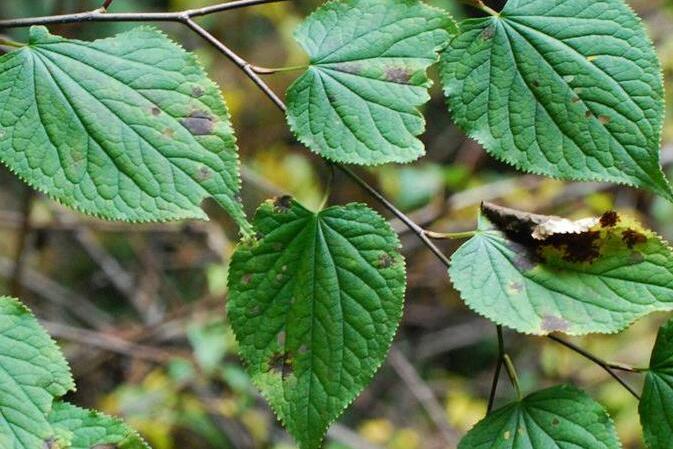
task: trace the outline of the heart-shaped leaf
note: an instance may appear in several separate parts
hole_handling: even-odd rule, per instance
[[[416,137],[424,131],[426,121],[416,108],[429,100],[427,89],[431,83],[426,74],[426,69],[438,59],[437,52],[447,44],[450,34],[456,31],[454,21],[445,13],[415,0],[346,0],[328,2],[309,17],[296,32],[296,38],[310,55],[310,65],[307,71],[291,85],[287,92],[288,122],[298,139],[315,152],[331,160],[346,163],[373,165],[391,162],[410,162],[424,154],[424,145]]]
[[[327,428],[368,383],[385,358],[401,317],[405,287],[405,270],[397,237],[385,220],[366,206],[358,204],[329,208],[314,214],[286,196],[263,204],[255,215],[254,226],[259,240],[241,243],[233,257],[229,273],[230,296],[228,306],[229,319],[240,344],[240,352],[255,383],[302,449],[318,449]]]
[[[53,399],[61,396],[74,388],[74,384],[69,368],[58,347],[39,324],[28,309],[15,299],[6,297],[0,297],[0,447],[11,449],[31,449],[49,447],[62,439],[59,434],[53,430],[47,419],[47,414],[51,411]]]
[[[520,401],[512,403],[490,414],[475,426],[458,445],[458,449],[550,449],[554,448],[593,449],[620,449],[621,445],[618,439],[613,422],[605,410],[582,391],[570,386],[557,386],[533,393]]]
[[[461,24],[462,33],[453,40],[442,56],[441,71],[445,93],[456,123],[497,158],[526,171],[564,179],[608,181],[647,188],[673,201],[673,192],[661,169],[659,161],[660,139],[664,111],[661,69],[653,46],[637,16],[622,0],[510,0],[498,16],[467,20]]]
[[[673,408],[673,320],[661,327],[652,354],[650,362],[650,368],[647,373],[644,388],[639,406],[640,417],[647,446],[651,449],[669,449],[671,445],[671,440],[673,433],[673,420],[670,415]]]
[[[33,27],[30,34],[30,45],[0,57],[0,160],[30,185],[69,206],[102,218],[144,222],[206,217],[199,204],[206,198],[213,197],[246,232],[249,227],[238,197],[240,183],[236,145],[226,106],[216,85],[210,81],[195,58],[153,28],[139,28],[112,38],[89,42],[70,40],[52,35],[43,27]]]
[[[673,251],[654,232],[644,229],[636,221],[610,211],[601,217],[572,221],[557,217],[529,214],[485,203],[482,207],[477,234],[453,254],[449,274],[454,284],[469,307],[491,320],[524,333],[545,334],[558,331],[573,335],[595,332],[610,333],[621,330],[638,318],[654,311],[673,310]]]

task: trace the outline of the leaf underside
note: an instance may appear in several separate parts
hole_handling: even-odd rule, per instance
[[[614,333],[626,327],[638,318],[652,312],[673,310],[673,253],[667,244],[652,231],[644,229],[633,220],[611,211],[596,219],[573,222],[556,217],[532,215],[484,203],[480,217],[478,233],[454,253],[449,274],[455,286],[468,306],[488,319],[521,332],[538,335],[559,332],[575,335],[591,333]]]
[[[372,165],[390,162],[411,162],[424,154],[423,143],[415,137],[424,132],[425,120],[417,108],[430,99],[427,89],[431,84],[425,70],[439,59],[437,52],[447,44],[451,33],[456,31],[455,24],[446,13],[414,0],[346,0],[329,2],[306,19],[296,32],[296,38],[310,56],[310,65],[307,71],[290,86],[287,93],[288,123],[298,139],[315,152],[331,160],[346,163]]]
[[[10,449],[32,449],[46,447],[58,438],[46,418],[51,409],[53,399],[75,389],[69,368],[59,349],[54,342],[40,326],[29,310],[14,298],[0,297],[0,447]]]
[[[603,408],[583,392],[571,386],[558,386],[536,392],[519,401],[508,405],[490,414],[475,426],[458,445],[458,449],[541,449],[562,448],[585,449],[620,449],[620,445],[613,422]]]
[[[88,42],[70,40],[49,34],[45,27],[32,27],[29,45],[0,57],[0,160],[30,185],[66,205],[102,218],[137,222],[160,221],[194,218],[207,219],[199,203],[212,196],[246,232],[248,225],[238,195],[240,184],[236,144],[227,109],[217,86],[209,80],[196,59],[155,29],[141,27],[112,38]]]
[[[639,404],[639,412],[644,434],[645,441],[650,449],[669,449],[673,432],[673,321],[670,321],[660,329],[652,354],[650,364],[650,369],[647,374],[641,400]]]
[[[673,201],[673,192],[661,169],[659,160],[660,138],[664,114],[662,74],[654,48],[637,16],[622,0],[509,0],[500,16],[467,20],[461,24],[461,33],[442,54],[440,68],[445,93],[456,123],[472,137],[482,143],[490,154],[525,171],[564,179],[606,181],[646,188]]]
[[[149,449],[149,447],[135,431],[131,429],[120,420],[95,411],[83,409],[68,403],[58,401],[54,403],[54,408],[49,416],[49,420],[53,427],[62,432],[70,434],[70,444],[67,449],[91,449],[100,448],[131,449]]]
[[[385,358],[401,317],[405,287],[404,261],[398,250],[400,241],[385,220],[366,206],[358,204],[329,208],[314,214],[286,196],[263,204],[255,215],[254,226],[260,240],[241,244],[233,256],[229,277],[230,293],[228,316],[240,344],[240,352],[255,383],[302,449],[318,449],[328,427],[369,382]]]

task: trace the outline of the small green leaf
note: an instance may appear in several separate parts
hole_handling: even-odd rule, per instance
[[[112,38],[88,42],[70,40],[49,34],[45,27],[31,28],[29,45],[0,57],[0,160],[29,184],[68,206],[102,218],[142,222],[206,217],[199,204],[211,196],[232,216],[246,233],[249,227],[238,197],[240,185],[236,144],[227,109],[217,86],[209,80],[196,59],[155,29],[142,27]]]
[[[373,165],[391,162],[410,162],[424,154],[424,145],[416,137],[424,131],[426,121],[416,108],[430,100],[426,89],[432,84],[426,75],[426,69],[438,60],[437,52],[445,46],[451,33],[456,31],[455,24],[446,13],[414,0],[346,0],[328,2],[309,17],[296,32],[296,38],[310,56],[310,65],[307,71],[289,87],[287,94],[288,122],[298,139],[315,152],[331,160],[346,163]]]
[[[582,391],[570,386],[557,386],[533,393],[520,401],[512,403],[490,414],[476,425],[460,442],[457,449],[550,449],[554,448],[593,449],[621,449],[613,422],[605,410]]]
[[[61,440],[61,435],[53,431],[46,417],[52,407],[53,399],[61,396],[75,388],[68,365],[56,344],[38,323],[30,311],[16,299],[0,296],[0,447],[10,449],[31,449],[47,447],[51,444]]]
[[[70,449],[114,448],[119,449],[149,449],[149,447],[138,434],[119,419],[111,417],[99,412],[80,408],[68,403],[57,401],[49,417],[49,421],[55,429],[71,435]]]
[[[456,123],[497,158],[526,171],[564,179],[608,181],[646,188],[673,201],[673,192],[661,169],[659,161],[660,139],[664,111],[661,69],[653,46],[637,16],[622,0],[510,0],[499,16],[466,20],[461,25],[461,32],[442,55],[441,72],[445,92]]]
[[[640,417],[646,443],[650,449],[670,449],[671,440],[673,433],[673,419],[671,419],[671,410],[673,410],[673,319],[660,329],[652,354],[650,362],[650,368],[647,374],[639,407]]]
[[[636,221],[610,211],[601,217],[572,221],[558,217],[529,214],[485,203],[482,207],[477,234],[454,253],[449,274],[454,284],[469,307],[491,320],[524,333],[539,334],[558,332],[577,335],[595,332],[610,333],[621,330],[638,318],[654,311],[673,310],[673,252],[666,243],[653,232],[642,228]]]
[[[369,382],[385,358],[401,317],[405,287],[405,270],[397,237],[385,220],[365,205],[356,204],[329,208],[314,214],[286,196],[263,204],[255,215],[254,226],[260,240],[242,243],[233,256],[229,275],[230,295],[228,307],[229,319],[240,344],[240,352],[255,383],[302,449],[318,449],[328,427]]]

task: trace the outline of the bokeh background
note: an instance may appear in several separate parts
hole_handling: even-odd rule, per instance
[[[225,316],[227,267],[237,236],[231,221],[211,202],[205,205],[212,221],[143,225],[103,222],[75,213],[30,190],[7,171],[0,168],[0,292],[21,296],[63,346],[80,388],[68,400],[126,418],[157,449],[292,449],[293,443],[255,391],[236,354],[236,343]],[[460,436],[484,415],[497,349],[494,326],[468,311],[452,288],[444,267],[398,222],[391,222],[401,232],[408,269],[408,288],[404,318],[391,353],[374,380],[328,434],[327,447],[345,449],[426,449],[455,447]],[[432,101],[425,106],[428,128],[423,138],[429,155],[417,163],[359,170],[361,174],[419,222],[437,232],[474,229],[477,207],[483,199],[531,211],[577,217],[600,214],[611,207],[634,214],[668,239],[673,239],[673,206],[646,193],[610,185],[590,183],[567,183],[519,173],[497,162],[453,126],[436,83]],[[219,83],[232,113],[243,162],[244,202],[250,214],[266,198],[289,192],[309,207],[317,208],[329,178],[329,167],[291,137],[282,115],[235,66],[180,24],[164,24],[159,26],[186,48],[197,53],[212,78]],[[549,340],[506,333],[506,345],[515,360],[525,392],[568,381],[585,389],[610,410],[626,448],[642,448],[636,401],[599,368]],[[307,58],[292,38],[293,29],[320,3],[315,0],[296,0],[222,13],[198,20],[216,36],[255,65],[279,67],[303,64]],[[673,178],[673,1],[635,0],[630,2],[643,18],[662,60],[667,87],[668,117],[664,131],[662,160]],[[605,359],[646,366],[658,326],[667,317],[661,314],[642,319],[622,334],[572,339]],[[0,18],[84,12],[100,6],[100,0],[0,0]],[[214,4],[215,0],[114,0],[112,11],[172,11]],[[73,38],[90,39],[109,36],[135,25],[95,23],[53,26],[50,31]],[[378,208],[360,189],[336,173],[330,203],[365,201]],[[281,94],[299,73],[287,72],[266,77],[272,88]],[[460,18],[477,13],[450,0],[431,0]],[[498,405],[514,398],[504,375],[497,396]],[[25,30],[7,32],[16,40],[25,39]],[[639,389],[643,379],[627,376],[627,380]],[[455,243],[442,245],[448,255],[456,249]]]

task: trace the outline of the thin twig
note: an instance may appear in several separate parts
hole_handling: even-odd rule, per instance
[[[446,444],[450,446],[456,438],[455,433],[448,424],[444,410],[435,396],[431,388],[424,382],[410,362],[398,348],[394,347],[390,349],[389,358],[389,362],[398,375],[402,379],[416,399],[426,412],[441,434]]]
[[[633,372],[639,372],[640,370],[628,367],[625,365],[609,363],[594,355],[582,348],[572,343],[553,335],[548,335],[548,338],[566,347],[588,359],[602,368],[637,399],[640,400],[640,395],[614,371],[616,369]]]
[[[487,414],[489,414],[493,409],[498,385],[501,371],[504,361],[504,357],[505,353],[502,326],[496,326],[498,343],[498,354],[496,367],[493,378],[490,392],[489,397],[487,409]]]
[[[0,28],[14,28],[38,25],[45,25],[90,22],[184,22],[188,19],[213,14],[219,12],[262,4],[286,1],[288,0],[238,0],[205,7],[175,12],[150,13],[146,12],[134,13],[104,13],[99,10],[71,14],[13,19],[0,20]]]

